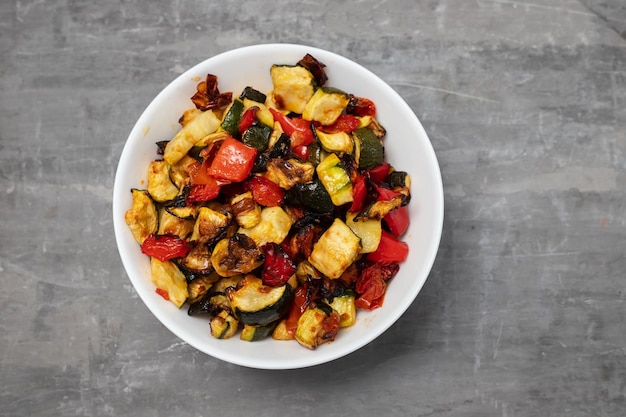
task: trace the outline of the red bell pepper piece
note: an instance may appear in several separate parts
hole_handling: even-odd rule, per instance
[[[387,231],[383,230],[382,233],[380,242],[377,250],[368,254],[367,259],[373,262],[376,262],[385,265],[403,262],[407,258],[409,250],[408,244],[397,239]]]
[[[383,220],[391,232],[396,237],[398,237],[405,233],[409,226],[410,222],[408,208],[407,206],[401,206],[389,212],[383,219]],[[389,189],[374,185],[379,195],[377,200],[388,200],[400,194]]]
[[[215,182],[211,184],[204,184],[192,185],[192,186],[186,198],[186,203],[191,204],[209,201],[215,199],[219,195],[221,188],[218,182],[214,180]]]
[[[142,242],[141,249],[142,253],[155,258],[163,262],[176,258],[183,257],[191,250],[191,246],[185,241],[174,235],[159,235],[151,234]]]
[[[247,178],[251,171],[254,164],[257,153],[257,149],[246,145],[234,138],[226,138],[217,152],[207,171],[208,174],[218,179],[236,182],[240,182]]]
[[[278,244],[270,242],[262,246],[262,249],[265,256],[265,260],[261,274],[261,279],[265,285],[275,287],[285,284],[295,272],[296,268],[294,264],[285,251]]]
[[[341,114],[333,124],[328,126],[321,126],[320,129],[327,133],[334,133],[343,132],[350,133],[355,130],[361,125],[359,119],[352,115],[346,114]]]
[[[309,146],[303,145],[298,145],[300,146],[295,146],[292,150],[295,155],[302,160],[308,160],[308,159],[310,155],[310,150]]]
[[[170,299],[168,291],[165,290],[160,288],[156,288],[155,292],[161,296],[164,299],[169,301]]]
[[[317,289],[305,283],[296,288],[294,291],[294,298],[289,312],[286,318],[285,323],[286,330],[288,334],[294,337],[297,326],[298,320],[302,315],[314,297],[317,291]]]
[[[375,183],[378,184],[383,182],[387,179],[390,169],[390,163],[384,162],[379,165],[366,171],[366,175]]]
[[[269,108],[269,109],[273,116],[275,121],[278,121],[285,133],[291,137],[291,148],[301,145],[310,145],[315,140],[311,128],[311,122],[301,118],[290,118],[273,108]]]
[[[260,176],[254,176],[245,183],[246,189],[252,192],[252,195],[255,202],[261,205],[270,207],[281,205],[284,197],[283,189],[278,185],[266,177]]]
[[[367,189],[365,180],[362,175],[357,175],[353,185],[353,201],[349,212],[357,212],[361,210],[364,204],[365,200],[367,196]]]
[[[239,123],[238,130],[241,135],[251,126],[255,123],[256,119],[256,115],[259,109],[259,106],[252,106],[245,111],[242,116]]]
[[[357,308],[368,310],[372,310],[382,306],[384,297],[386,290],[386,283],[381,277],[374,275],[367,275],[363,274],[357,281],[355,289],[359,295],[355,301],[355,304]]]
[[[374,116],[376,113],[376,107],[374,103],[369,99],[362,97],[351,96],[350,102],[347,108],[347,112],[350,114],[353,114],[357,116]]]

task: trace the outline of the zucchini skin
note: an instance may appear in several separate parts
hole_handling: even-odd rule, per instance
[[[269,287],[264,285],[260,279],[252,275],[248,275],[234,288],[227,288],[226,293],[233,309],[234,313],[242,323],[249,325],[263,326],[279,320],[287,314],[290,308],[293,297],[293,291],[291,285],[285,284],[279,287]],[[280,293],[278,298],[275,296]]]

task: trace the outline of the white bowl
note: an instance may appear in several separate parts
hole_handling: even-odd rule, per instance
[[[121,155],[114,184],[113,203],[114,230],[121,259],[134,288],[149,309],[163,325],[188,344],[216,358],[242,366],[265,369],[288,369],[312,366],[340,358],[371,342],[397,321],[415,299],[427,278],[437,253],[443,225],[443,187],[439,168],[433,148],[419,120],[403,99],[387,84],[367,69],[346,58],[327,51],[302,45],[284,44],[267,44],[241,48],[220,54],[198,64],[178,77],[161,91],[145,110],[130,133]],[[309,53],[326,65],[328,85],[373,100],[377,107],[377,117],[387,131],[385,142],[386,158],[396,169],[409,172],[412,182],[411,190],[412,198],[409,206],[411,225],[403,240],[408,243],[410,250],[408,258],[388,287],[383,306],[373,311],[358,311],[356,325],[341,330],[334,341],[309,351],[294,341],[275,341],[270,338],[259,342],[245,342],[236,337],[226,340],[215,339],[209,333],[209,319],[188,316],[186,306],[179,310],[172,303],[164,301],[157,293],[150,277],[149,259],[140,250],[124,220],[124,214],[131,205],[131,188],[145,188],[147,167],[150,161],[156,158],[156,141],[171,139],[179,128],[178,120],[182,113],[193,106],[190,98],[196,90],[196,84],[210,73],[218,75],[218,86],[221,92],[232,91],[236,97],[248,84],[263,92],[271,91],[270,66],[275,63],[294,64]]]

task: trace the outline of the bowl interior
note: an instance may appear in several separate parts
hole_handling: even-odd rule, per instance
[[[337,359],[367,344],[389,328],[407,309],[420,291],[432,267],[440,241],[443,221],[443,192],[440,171],[432,146],[421,124],[411,109],[395,91],[373,73],[352,61],[330,52],[302,45],[272,44],[241,48],[212,57],[188,70],[162,90],[141,115],[129,136],[121,155],[114,184],[113,209],[115,235],[122,262],[135,289],[150,311],[174,334],[197,349],[222,360],[244,366],[267,369],[285,369],[306,367]],[[180,310],[157,295],[150,279],[149,259],[142,253],[124,221],[124,214],[131,205],[131,188],[145,188],[147,166],[156,156],[156,141],[171,139],[179,128],[178,120],[182,113],[193,106],[190,100],[198,82],[211,73],[218,76],[218,85],[221,92],[232,91],[235,97],[248,85],[267,93],[272,87],[269,71],[271,64],[294,64],[308,52],[325,64],[330,86],[373,100],[377,107],[377,118],[387,131],[385,142],[386,159],[398,170],[407,171],[412,178],[410,211],[411,225],[403,238],[410,246],[410,255],[388,287],[383,307],[371,312],[359,311],[356,324],[339,332],[336,340],[310,351],[293,342],[283,342],[270,339],[252,343],[243,342],[237,337],[227,340],[218,340],[209,335],[208,319],[187,316],[186,305]]]

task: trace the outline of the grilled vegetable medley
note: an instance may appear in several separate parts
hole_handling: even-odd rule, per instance
[[[186,306],[189,316],[206,315],[213,337],[224,339],[238,335],[244,341],[255,341],[270,337],[277,340],[294,340],[310,349],[334,339],[340,329],[354,325],[358,309],[371,310],[382,306],[386,288],[408,254],[408,246],[400,239],[409,226],[410,179],[406,172],[397,170],[384,160],[385,128],[378,123],[374,102],[327,85],[325,65],[308,54],[295,64],[275,64],[269,70],[274,90],[265,93],[249,85],[237,96],[219,91],[217,76],[210,74],[198,84],[189,109],[180,118],[181,129],[172,139],[157,143],[154,161],[149,164],[146,189],[132,189],[132,206],[124,217],[143,253],[150,257],[152,278],[157,293],[180,308]]]

